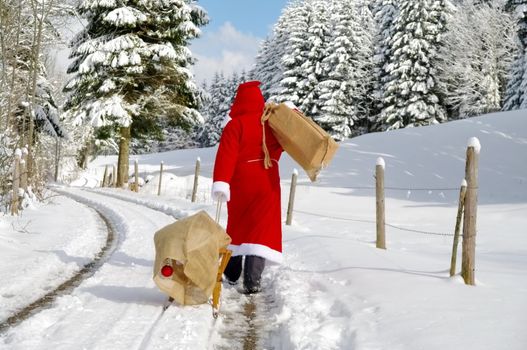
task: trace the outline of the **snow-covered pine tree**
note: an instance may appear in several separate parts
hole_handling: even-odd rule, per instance
[[[240,84],[241,78],[238,72],[237,71],[233,71],[229,79],[227,84],[230,95],[228,92],[227,94],[231,96],[232,100],[233,99],[236,92],[239,84]]]
[[[373,58],[374,54],[375,21],[373,15],[373,5],[370,0],[355,0],[360,26],[357,34],[358,48],[358,68],[359,73],[358,88],[360,98],[357,102],[357,119],[352,130],[352,135],[359,135],[368,132],[371,128],[369,117],[373,112],[374,97],[373,96],[375,83]]]
[[[527,108],[527,22],[527,0],[507,0],[505,8],[512,13],[517,23],[517,49],[515,59],[510,72],[510,77],[508,82],[504,101],[503,110],[508,110],[523,109]]]
[[[127,181],[129,144],[136,120],[155,128],[157,118],[168,118],[186,126],[203,121],[199,111],[199,89],[194,82],[189,68],[193,61],[191,53],[187,46],[189,41],[200,34],[200,27],[208,22],[206,12],[190,0],[130,0],[126,1],[104,0],[84,0],[78,6],[78,11],[88,21],[85,29],[73,40],[71,57],[74,61],[67,72],[75,74],[64,89],[71,94],[65,106],[69,116],[79,124],[90,123],[96,127],[108,126],[119,130],[120,137],[118,185],[122,186]]]
[[[361,102],[361,92],[360,81],[364,79],[360,68],[362,64],[360,54],[361,44],[360,22],[353,0],[342,0],[334,1],[334,5],[331,9],[331,25],[330,29],[332,34],[328,41],[327,56],[322,60],[320,68],[322,71],[320,75],[320,81],[315,88],[315,96],[319,96],[315,104],[320,107],[320,112],[313,119],[336,140],[341,140],[350,136],[352,131],[352,127],[358,119],[358,106]]]
[[[448,23],[448,31],[445,35],[444,45],[440,52],[441,60],[439,72],[441,82],[446,88],[446,101],[448,105],[450,118],[462,118],[500,110],[507,75],[511,62],[511,53],[514,47],[514,31],[515,25],[511,16],[503,11],[497,4],[477,3],[470,0],[464,0],[456,9]]]
[[[255,65],[250,74],[251,78],[262,83],[260,87],[266,100],[275,100],[280,94],[282,90],[281,83],[284,71],[283,59],[289,49],[288,43],[290,36],[290,19],[295,17],[298,9],[303,6],[301,0],[295,0],[285,6],[277,22],[273,27],[272,34],[263,41],[255,61]]]
[[[446,121],[446,114],[437,80],[437,70],[438,52],[441,45],[441,36],[444,32],[447,15],[448,0],[401,0],[400,14],[395,23],[395,33],[390,42],[391,52],[386,69],[388,76],[384,91],[382,118],[387,129],[397,129],[403,127],[425,125]]]
[[[229,113],[233,98],[231,79],[226,79],[223,73],[216,73],[209,87],[208,92],[209,97],[208,102],[204,110],[204,114],[206,119],[199,133],[199,142],[204,147],[208,147],[216,145],[220,139],[222,131]]]
[[[270,97],[272,88],[277,85],[278,85],[282,74],[280,66],[281,55],[277,54],[275,51],[278,46],[276,42],[273,42],[274,38],[275,37],[271,36],[265,39],[260,46],[258,54],[255,60],[255,65],[250,74],[257,80],[261,82],[260,88],[266,100]]]
[[[37,78],[34,111],[36,127],[36,131],[44,132],[51,136],[55,136],[62,137],[66,136],[66,132],[63,127],[59,116],[58,107],[53,94],[53,88],[47,77],[46,68],[42,66],[39,77]]]
[[[370,131],[378,131],[382,129],[383,122],[381,118],[381,113],[383,105],[384,90],[388,82],[390,76],[387,72],[387,67],[392,50],[391,46],[392,42],[391,39],[395,33],[395,25],[399,12],[398,4],[400,0],[376,0],[373,5],[373,13],[375,24],[373,67],[373,74],[374,80],[372,109],[369,114]]]
[[[298,82],[298,86],[303,90],[304,98],[298,102],[298,107],[305,113],[316,120],[322,116],[317,86],[320,82],[326,78],[322,66],[322,61],[327,57],[331,31],[330,24],[330,15],[334,10],[335,1],[319,0],[311,0],[310,6],[311,8],[311,22],[307,30],[305,58],[306,58],[299,68],[302,70],[302,75]]]
[[[238,85],[245,82],[249,81],[253,80],[255,80],[251,78],[251,73],[246,71],[247,70],[243,69],[242,70],[239,75],[238,84]]]
[[[313,23],[313,15],[312,0],[302,1],[298,0],[290,3],[288,9],[283,14],[287,13],[289,17],[283,22],[278,22],[284,24],[284,31],[288,33],[286,41],[284,45],[285,49],[281,64],[283,72],[279,87],[276,94],[272,94],[270,99],[277,102],[292,101],[295,105],[300,106],[309,92],[303,84],[307,80],[307,75],[302,66],[308,59],[309,46],[307,33],[309,28]]]

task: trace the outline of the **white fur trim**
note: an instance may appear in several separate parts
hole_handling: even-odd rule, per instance
[[[217,181],[213,183],[212,190],[212,196],[214,200],[219,200],[223,202],[228,202],[230,199],[230,186],[227,182]]]
[[[280,264],[282,263],[282,253],[260,244],[244,243],[241,245],[229,245],[228,249],[232,250],[232,256],[247,255],[254,255],[262,257],[266,259],[269,263]]]

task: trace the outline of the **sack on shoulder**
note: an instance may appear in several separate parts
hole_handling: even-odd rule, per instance
[[[290,108],[284,103],[277,104],[271,103],[266,105],[261,120],[263,125],[267,121],[272,130],[274,135],[284,150],[305,170],[311,181],[316,181],[317,176],[323,168],[327,167],[334,156],[338,148],[338,144],[332,139],[333,138],[311,119],[302,114],[299,110]],[[264,139],[263,147],[266,159],[266,168],[270,164],[270,160],[267,162],[269,155]]]

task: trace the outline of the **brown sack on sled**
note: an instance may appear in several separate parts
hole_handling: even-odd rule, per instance
[[[277,104],[271,103],[266,105],[261,121],[263,125],[267,121],[279,143],[283,148],[307,173],[311,181],[315,181],[321,170],[327,166],[335,154],[338,148],[338,144],[319,126],[311,119],[305,116],[296,109],[291,109],[285,103]],[[265,132],[263,147],[265,155],[265,164],[266,168],[272,166],[267,148],[265,144]]]
[[[154,236],[156,255],[154,266],[154,280],[157,286],[181,305],[193,305],[206,303],[211,296],[217,277],[219,265],[219,250],[226,247],[231,241],[225,230],[218,224],[203,210],[196,214],[180,220],[161,229]],[[171,265],[174,271],[171,277],[164,277],[161,273],[161,269],[167,264]]]

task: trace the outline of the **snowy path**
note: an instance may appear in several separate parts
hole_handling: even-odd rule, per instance
[[[55,189],[59,192],[101,212],[111,223],[118,238],[116,249],[103,266],[68,295],[59,296],[51,307],[40,312],[0,336],[0,349],[158,349],[255,349],[269,341],[270,329],[266,323],[275,297],[270,287],[267,292],[253,297],[242,296],[236,288],[226,286],[223,291],[221,313],[217,320],[213,320],[210,306],[183,307],[173,306],[163,313],[161,308],[167,298],[155,286],[151,279],[154,255],[153,234],[160,228],[172,222],[174,217],[183,217],[204,206],[187,204],[185,209],[178,209],[171,203],[138,198],[126,192],[114,192],[72,189]]]
[[[26,294],[22,293],[16,293],[19,300],[16,304],[10,303],[10,306],[5,309],[13,309],[5,313],[10,316],[0,322],[0,334],[9,328],[16,327],[17,325],[43,310],[50,307],[58,297],[69,294],[83,282],[94,274],[107,260],[113,253],[116,246],[116,242],[117,238],[108,220],[98,212],[98,214],[105,227],[97,228],[91,228],[95,231],[107,231],[106,243],[90,262],[83,265],[77,265],[81,269],[69,278],[66,276],[61,276],[54,280],[51,284],[47,283],[39,286],[34,284],[36,288],[40,287],[44,290],[50,291],[35,301]],[[54,289],[52,287],[61,282],[63,282]],[[78,237],[70,237],[75,241]]]
[[[71,199],[61,196],[47,194],[47,198],[43,203],[25,210],[21,216],[6,218],[0,222],[0,246],[2,261],[0,265],[0,324],[25,307],[48,294],[69,279],[94,260],[107,240],[107,231],[104,223],[96,211]]]
[[[173,218],[154,210],[98,194],[73,189],[68,191],[80,200],[95,207],[111,220],[120,237],[120,242],[118,248],[108,261],[95,275],[84,282],[70,295],[60,297],[51,308],[43,311],[2,336],[0,347],[12,349],[72,349],[81,344],[82,348],[97,349],[135,349],[140,347],[150,326],[159,316],[165,297],[154,285],[151,278],[151,268],[154,255],[153,236],[155,231],[173,221]],[[196,329],[192,324],[192,318],[182,316],[186,319],[184,323],[179,322],[176,330],[172,327],[173,340],[180,341]],[[203,311],[210,320],[210,307],[204,306]],[[166,314],[170,317],[170,309]]]

